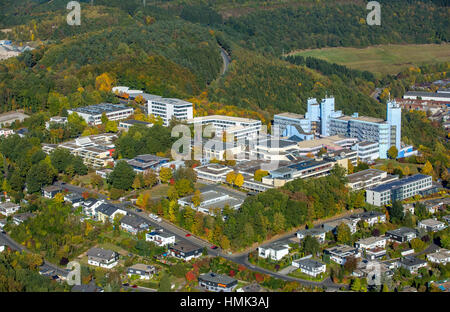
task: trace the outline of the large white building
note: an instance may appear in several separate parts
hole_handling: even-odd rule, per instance
[[[417,174],[398,180],[382,184],[372,188],[366,189],[366,202],[376,206],[380,206],[388,204],[395,201],[400,201],[418,194],[422,195],[435,192],[435,188],[432,183],[432,178],[433,177],[421,174]]]
[[[54,144],[42,144],[42,150],[49,155],[55,148],[64,148],[69,150],[73,155],[81,157],[85,165],[95,168],[100,168],[114,162],[112,155],[115,149],[115,145],[111,142],[118,137],[117,135],[112,133],[104,133],[106,134],[93,135],[84,137],[80,137],[72,141],[69,141],[58,145]]]
[[[253,119],[220,115],[212,115],[210,116],[205,116],[193,118],[188,120],[188,124],[199,124],[203,126],[210,125],[214,126],[215,131],[217,137],[222,137],[224,131],[229,136],[231,135],[238,140],[243,139],[256,138],[261,130],[261,121]]]
[[[133,108],[121,104],[101,103],[99,104],[82,107],[75,108],[68,110],[68,114],[71,114],[75,112],[86,121],[89,125],[99,125],[102,123],[101,118],[103,113],[105,113],[107,118],[112,121],[121,120],[125,119],[132,115],[134,111]]]
[[[164,126],[169,126],[170,120],[173,118],[181,121],[185,121],[193,118],[193,104],[189,102],[180,99],[170,98],[164,98],[160,96],[153,95],[149,95],[144,97],[147,101],[148,109],[148,114],[157,117],[161,117]]]

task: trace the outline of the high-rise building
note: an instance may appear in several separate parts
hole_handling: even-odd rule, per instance
[[[387,120],[372,117],[360,116],[357,112],[350,116],[343,115],[342,111],[335,111],[335,101],[334,97],[327,97],[320,102],[320,111],[316,99],[308,99],[308,111],[305,116],[287,113],[278,114],[274,116],[274,128],[280,127],[279,134],[288,133],[282,131],[292,125],[300,126],[305,133],[315,132],[323,137],[338,135],[349,137],[356,138],[360,141],[370,141],[378,144],[379,157],[383,159],[387,157],[387,152],[391,146],[395,145],[400,152],[401,148],[401,108],[397,105],[395,101],[389,101],[387,105]],[[304,140],[312,139],[313,136],[304,135],[300,138]]]
[[[164,126],[169,126],[170,121],[173,117],[178,120],[185,121],[193,118],[193,104],[189,102],[183,100],[172,98],[164,98],[155,96],[148,100],[148,113],[149,115],[153,114],[156,118],[158,116],[162,118]]]

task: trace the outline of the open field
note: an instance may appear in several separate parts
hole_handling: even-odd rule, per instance
[[[339,64],[347,66],[354,69],[365,70],[372,72],[378,75],[389,74],[395,74],[406,68],[415,65],[421,65],[427,63],[433,63],[450,61],[450,44],[428,44],[416,45],[412,44],[410,45],[381,45],[368,47],[363,49],[342,47],[334,48],[329,48],[295,51],[290,53],[290,55],[298,55],[315,57]]]

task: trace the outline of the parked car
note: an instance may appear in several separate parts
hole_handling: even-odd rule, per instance
[[[143,210],[139,208],[136,208],[135,211],[138,212],[142,212]]]
[[[152,213],[151,214],[150,212],[149,217],[157,222],[161,222],[162,220],[160,217]]]
[[[128,287],[129,285],[129,283],[124,283],[123,286]]]
[[[214,249],[214,250],[218,248],[216,245],[214,245],[209,248],[213,249]]]
[[[192,235],[188,233],[188,234],[185,235],[185,237],[190,237]]]
[[[130,286],[133,288],[137,288],[139,286],[135,285]]]

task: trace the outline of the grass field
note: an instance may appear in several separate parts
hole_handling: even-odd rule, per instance
[[[378,75],[391,74],[395,74],[406,68],[415,65],[422,65],[428,63],[433,63],[450,61],[450,44],[425,44],[421,45],[383,45],[373,46],[361,49],[341,47],[295,51],[289,54],[315,57],[339,64],[345,65],[353,69],[366,70],[374,73]]]

